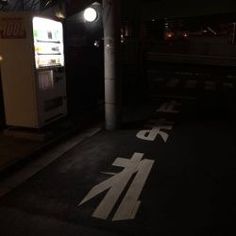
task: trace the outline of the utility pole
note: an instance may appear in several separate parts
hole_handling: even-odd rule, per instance
[[[120,64],[120,0],[103,0],[103,16],[104,38],[104,64],[105,86],[105,124],[107,130],[113,130],[117,129],[120,125],[121,121],[121,87]]]

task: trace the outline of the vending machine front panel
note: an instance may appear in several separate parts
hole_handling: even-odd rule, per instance
[[[47,67],[60,66],[64,66],[64,60],[63,37],[63,30],[62,23],[57,21],[40,17],[34,17],[33,20],[33,33],[34,39],[35,57],[35,61],[36,69],[44,68]]]

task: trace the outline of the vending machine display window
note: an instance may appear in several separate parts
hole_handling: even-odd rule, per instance
[[[47,67],[56,66],[64,66],[64,61],[63,38],[63,31],[62,24],[59,22],[39,17],[34,17],[33,20],[33,34],[34,38],[35,58],[36,69]]]

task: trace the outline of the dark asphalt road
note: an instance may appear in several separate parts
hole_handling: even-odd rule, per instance
[[[139,107],[135,113],[130,112],[126,119],[123,128],[114,132],[103,131],[84,142],[71,150],[10,193],[0,199],[0,235],[10,235],[133,235],[235,235],[234,218],[236,211],[235,176],[236,158],[235,133],[236,129],[233,102],[233,89],[221,93],[203,90],[193,99],[180,99],[176,101],[180,104],[173,104],[169,98],[161,99],[143,108]],[[147,175],[147,180],[137,200],[141,202],[134,219],[112,221],[114,217],[138,175],[144,167],[135,170],[106,219],[100,219],[92,216],[95,210],[109,192],[109,188],[83,204],[78,205],[93,187],[112,177],[114,175],[106,175],[111,172],[120,173],[124,168],[112,166],[119,156],[123,161],[121,165],[127,165],[125,159],[131,159],[134,153],[144,153],[143,159],[152,160],[153,165]],[[162,127],[159,131],[154,132],[154,141],[142,140],[136,136],[141,130],[150,130],[155,126]],[[156,111],[166,102],[173,105],[172,109],[179,112]],[[160,123],[153,125],[152,120],[158,120],[164,118],[174,124],[164,124],[173,127],[165,128]],[[144,172],[134,188],[137,189],[144,178]],[[117,190],[124,179],[113,182]],[[164,137],[161,131],[168,135],[168,139],[164,143]],[[151,134],[146,132],[144,138]],[[132,204],[132,198],[127,203]],[[115,194],[111,197],[115,198]]]

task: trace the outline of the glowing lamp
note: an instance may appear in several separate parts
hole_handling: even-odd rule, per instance
[[[98,15],[95,9],[90,7],[86,9],[85,8],[84,15],[84,19],[88,22],[94,22],[97,18]]]

